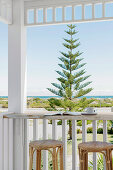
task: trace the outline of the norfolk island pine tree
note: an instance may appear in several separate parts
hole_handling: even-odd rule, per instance
[[[63,71],[56,71],[59,76],[57,79],[59,82],[59,84],[55,83],[51,83],[56,89],[47,88],[49,91],[58,96],[62,97],[63,100],[55,99],[56,98],[49,99],[50,105],[53,109],[56,109],[55,106],[58,106],[65,109],[67,111],[74,111],[78,109],[77,103],[74,102],[74,99],[77,98],[81,97],[87,94],[92,91],[92,87],[86,87],[91,84],[91,81],[86,82],[88,81],[87,80],[90,76],[91,75],[86,75],[86,71],[84,67],[86,64],[87,63],[82,63],[83,59],[81,56],[82,54],[78,49],[78,48],[80,45],[79,39],[78,39],[75,37],[77,33],[76,28],[76,26],[71,24],[72,25],[67,25],[68,29],[68,30],[65,31],[69,38],[64,38],[64,42],[63,45],[66,49],[66,52],[60,52],[62,56],[58,58],[61,62],[62,63],[58,64],[62,70]],[[69,134],[71,140],[72,138],[72,123],[73,122],[69,121]],[[84,109],[89,103],[89,101],[88,103],[84,97],[80,102],[82,102]]]

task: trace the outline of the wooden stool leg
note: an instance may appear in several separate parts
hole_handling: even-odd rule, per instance
[[[88,155],[87,151],[84,155],[84,166],[85,170],[88,170]]]
[[[52,162],[53,160],[53,170],[55,170],[56,162],[55,164],[56,160],[56,151],[57,150],[53,149]]]
[[[80,149],[79,150],[79,162],[80,160],[79,170],[84,170],[85,166],[84,168],[84,156],[83,155],[84,151]]]
[[[29,149],[29,170],[32,170],[33,162],[33,148],[31,146]]]
[[[41,151],[37,150],[36,157],[36,170],[41,170]]]
[[[63,147],[61,147],[60,150],[60,170],[64,170],[63,161]]]
[[[79,170],[83,170],[80,168],[82,168],[81,155],[81,149],[79,149]]]
[[[58,148],[56,152],[56,170],[58,170],[58,160],[59,148]]]
[[[110,165],[110,150],[107,150],[106,153],[106,170],[111,170]]]
[[[112,150],[110,150],[110,169],[113,170],[112,159]]]

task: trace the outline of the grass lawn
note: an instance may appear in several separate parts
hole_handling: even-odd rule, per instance
[[[68,155],[71,155],[72,153],[72,140],[71,140],[67,142],[67,151]],[[82,134],[77,134],[77,144],[81,143],[82,141]],[[103,134],[97,134],[97,140],[99,141],[103,141]],[[108,142],[113,143],[113,135],[109,135],[108,133]],[[87,141],[92,141],[92,138],[93,134],[91,133],[92,134],[87,134]]]

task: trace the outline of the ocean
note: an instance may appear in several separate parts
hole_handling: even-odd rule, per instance
[[[47,99],[54,97],[58,98],[62,98],[59,96],[26,96],[29,98],[34,98]],[[113,96],[83,96],[89,99],[92,98],[94,98],[97,99],[95,98],[99,99],[97,98],[104,99],[109,98],[113,98]],[[0,98],[8,98],[8,96],[0,96]],[[82,98],[84,97],[79,97]]]

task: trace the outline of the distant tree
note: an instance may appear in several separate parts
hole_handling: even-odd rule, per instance
[[[83,59],[83,58],[79,57],[83,54],[78,50],[78,48],[80,45],[79,39],[75,38],[76,34],[77,34],[76,27],[77,26],[70,24],[72,25],[67,25],[68,29],[68,30],[65,31],[69,38],[64,38],[64,42],[63,45],[67,50],[67,52],[60,52],[62,56],[58,58],[63,63],[58,64],[62,70],[63,71],[56,71],[60,77],[56,78],[59,82],[59,84],[55,83],[52,83],[52,84],[57,90],[49,88],[47,89],[51,92],[58,96],[62,97],[64,99],[60,100],[56,99],[49,99],[51,107],[56,105],[61,107],[66,109],[64,110],[70,111],[77,110],[74,108],[77,108],[77,103],[74,102],[75,99],[85,95],[92,91],[92,88],[87,88],[87,86],[91,84],[91,81],[86,82],[86,80],[91,76],[89,75],[85,75],[86,71],[84,67],[86,64],[87,63],[82,63]],[[70,140],[72,137],[72,123],[73,122],[69,121],[69,130]],[[87,101],[84,99],[84,100],[82,98],[83,102]]]

